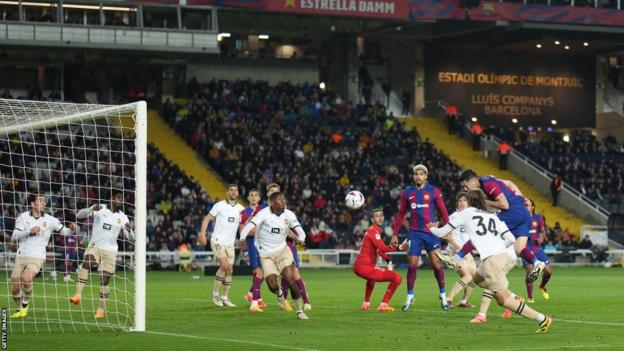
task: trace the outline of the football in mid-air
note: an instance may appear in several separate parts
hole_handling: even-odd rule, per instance
[[[358,209],[363,206],[365,202],[365,198],[363,194],[361,192],[354,190],[355,191],[351,191],[346,195],[345,200],[346,206],[351,209]]]

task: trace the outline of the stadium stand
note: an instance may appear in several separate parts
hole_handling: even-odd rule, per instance
[[[189,177],[176,165],[167,159],[163,155],[153,144],[148,144],[148,183],[147,206],[151,215],[147,223],[148,251],[158,251],[165,247],[169,251],[175,251],[180,244],[190,244],[195,252],[203,250],[197,244],[197,237],[203,218],[214,202],[210,197],[193,178]]]
[[[624,191],[624,158],[623,145],[618,143],[617,139],[611,135],[601,141],[589,132],[580,130],[574,131],[569,135],[569,141],[565,142],[562,133],[543,131],[538,131],[533,128],[521,128],[517,129],[495,129],[490,131],[500,138],[511,141],[515,149],[529,157],[551,172],[559,175],[563,181],[571,185],[587,196],[612,212],[622,212],[622,198]]]
[[[366,226],[352,226],[366,214],[346,211],[343,199],[348,189],[356,188],[369,195],[368,203],[384,206],[389,219],[396,211],[396,204],[402,188],[407,184],[411,184],[410,167],[418,163],[425,163],[431,171],[429,182],[441,188],[443,194],[454,194],[457,186],[458,167],[413,130],[407,129],[391,115],[387,115],[384,106],[367,104],[348,105],[333,93],[309,84],[295,85],[284,83],[273,86],[261,81],[212,81],[203,85],[192,79],[189,88],[190,102],[185,106],[168,102],[163,106],[163,116],[186,141],[228,182],[238,183],[244,196],[251,187],[262,188],[273,182],[280,184],[288,195],[289,205],[311,233],[310,248],[354,247]],[[452,196],[446,196],[447,207],[454,208]]]

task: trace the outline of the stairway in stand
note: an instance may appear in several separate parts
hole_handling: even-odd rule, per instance
[[[225,199],[226,186],[212,169],[206,163],[206,162],[197,156],[194,151],[159,115],[157,111],[148,111],[148,142],[153,143],[168,160],[178,165],[183,172],[196,179],[204,190],[210,195],[212,199]]]

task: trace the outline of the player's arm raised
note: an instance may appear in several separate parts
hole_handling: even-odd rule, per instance
[[[99,204],[95,204],[87,208],[79,210],[75,217],[78,219],[82,219],[87,218],[93,215],[95,213],[94,212],[98,211],[103,207]]]

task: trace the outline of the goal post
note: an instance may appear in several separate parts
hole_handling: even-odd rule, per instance
[[[146,279],[147,109],[145,101],[116,106],[0,99],[0,231],[3,247],[1,273],[6,280],[5,287],[0,289],[0,302],[10,315],[27,302],[28,315],[20,318],[9,318],[9,332],[76,331],[80,329],[145,331]],[[39,194],[46,196],[46,213],[55,217],[67,227],[70,223],[78,223],[80,229],[68,235],[53,234],[48,242],[46,256],[38,276],[33,279],[28,289],[28,279],[16,273],[16,256],[22,257],[36,251],[16,251],[23,241],[11,238],[18,216],[29,210],[28,195]],[[114,194],[122,194],[123,200],[120,209],[134,227],[134,236],[121,231],[116,244],[118,250],[114,262],[106,269],[115,271],[108,284],[104,283],[103,260],[98,267],[92,267],[84,287],[79,287],[77,269],[83,264],[85,245],[93,238],[94,215],[81,219],[76,216],[79,210],[98,204],[110,206]],[[70,296],[83,295],[79,304],[70,303]],[[101,309],[106,311],[104,318],[95,318],[94,312]],[[16,298],[16,284],[20,289]]]
[[[135,324],[133,330],[139,332],[145,331],[146,325],[145,319],[146,317],[146,224],[147,212],[146,205],[147,183],[147,106],[145,101],[137,102],[136,127],[136,141],[135,145],[136,159],[136,171],[135,214],[135,226],[136,231],[135,252]]]

